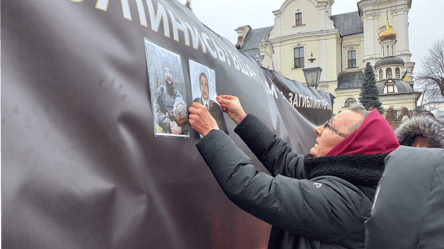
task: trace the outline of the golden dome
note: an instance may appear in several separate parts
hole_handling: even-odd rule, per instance
[[[388,25],[388,20],[386,20],[386,29],[379,34],[380,41],[388,40],[392,40],[396,39],[396,31],[390,28],[389,23]]]

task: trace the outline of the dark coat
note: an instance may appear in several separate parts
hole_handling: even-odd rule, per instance
[[[219,128],[219,129],[225,131],[228,135],[228,130],[225,122],[221,107],[215,102],[210,99],[209,102],[209,109],[208,107],[209,112],[211,115],[216,121]],[[202,104],[203,106],[204,104],[201,97],[193,99],[195,100],[192,101],[195,102]]]
[[[249,115],[234,129],[268,170],[272,176],[256,170],[250,159],[227,135],[220,131],[213,130],[198,143],[197,147],[221,187],[228,197],[239,207],[273,226],[270,237],[269,248],[364,248],[364,241],[365,233],[364,222],[370,215],[371,203],[377,184],[383,172],[385,154],[375,155],[351,155],[316,158],[309,158],[293,153],[287,144],[277,137],[258,118]]]
[[[386,168],[383,174],[370,219],[366,223],[366,249],[378,249],[382,248],[399,249],[409,249],[420,248],[427,249],[444,248],[444,149],[418,148],[401,146],[386,157]]]

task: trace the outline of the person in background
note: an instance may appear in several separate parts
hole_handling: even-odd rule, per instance
[[[195,103],[189,108],[189,120],[191,127],[204,136],[196,146],[219,184],[230,200],[247,212],[272,225],[268,248],[364,248],[365,229],[364,222],[370,215],[372,200],[379,180],[384,169],[384,160],[388,153],[398,148],[399,144],[393,131],[388,123],[376,110],[367,115],[358,108],[340,113],[323,125],[318,127],[314,131],[317,135],[316,143],[307,156],[295,154],[288,145],[274,134],[260,119],[251,114],[245,114],[238,98],[234,96],[224,95],[217,98],[222,108],[236,124],[235,131],[267,169],[271,175],[258,171],[252,164],[251,159],[223,132],[219,130],[216,122],[201,104]]]
[[[402,146],[386,157],[386,167],[380,182],[374,202],[370,218],[366,223],[366,249],[391,248],[395,249],[432,248],[443,248],[444,243],[444,125],[438,120],[434,118],[433,114],[429,113],[416,116],[402,124],[396,130],[396,134]]]
[[[398,139],[401,145],[416,147],[440,148],[444,148],[444,124],[439,121],[440,120],[435,119],[434,115],[430,113],[419,115],[401,124],[395,131]]]

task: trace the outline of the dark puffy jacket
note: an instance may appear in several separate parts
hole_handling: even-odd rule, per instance
[[[258,171],[252,164],[251,159],[222,131],[213,130],[198,143],[197,147],[221,187],[226,194],[236,205],[260,219],[273,225],[268,248],[364,248],[365,227],[364,222],[370,215],[371,203],[377,183],[382,173],[385,155],[377,155],[360,156],[355,155],[339,156],[308,159],[301,155],[294,154],[287,144],[277,137],[258,119],[249,114],[235,130],[269,171],[272,176]],[[322,174],[322,169],[330,170],[329,174]],[[362,176],[354,180],[355,175]],[[309,164],[311,170],[306,169]]]
[[[366,249],[372,249],[388,248],[393,249],[429,249],[444,248],[444,149],[416,148],[401,146],[386,157],[386,168],[383,174],[374,205],[371,218],[366,223]]]

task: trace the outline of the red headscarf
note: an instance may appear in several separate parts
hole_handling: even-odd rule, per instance
[[[350,154],[359,154],[363,155],[368,154],[379,154],[388,153],[398,148],[399,144],[398,140],[393,130],[385,118],[381,116],[377,110],[373,110],[364,120],[360,127],[335,146],[332,150],[328,152],[326,156],[330,156]]]

